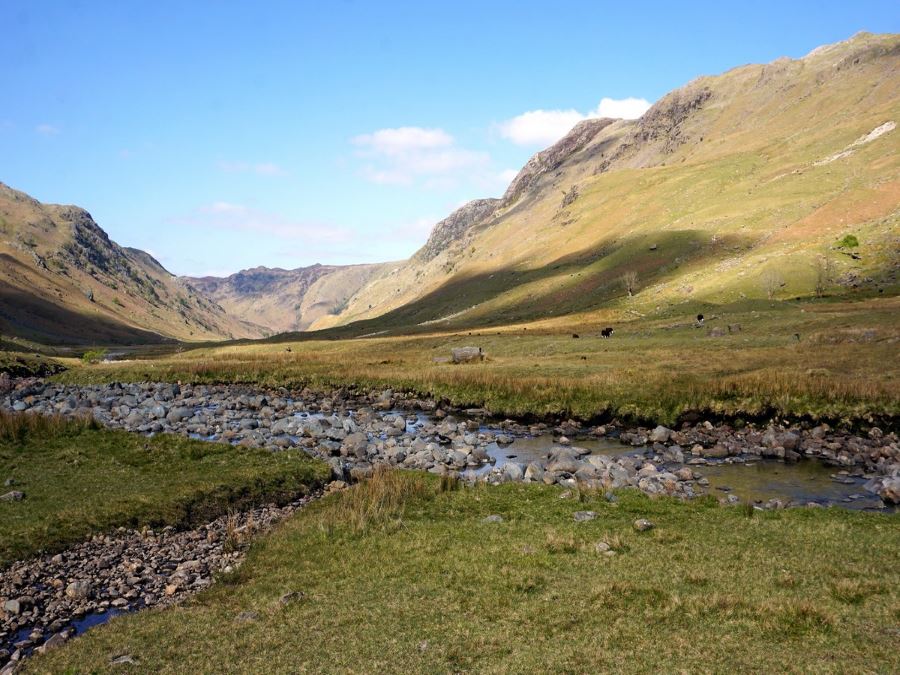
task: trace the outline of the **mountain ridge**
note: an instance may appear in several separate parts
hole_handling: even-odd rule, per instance
[[[185,281],[222,306],[229,313],[266,328],[267,332],[303,331],[320,319],[340,312],[345,302],[373,279],[378,277],[398,263],[384,263],[347,265],[328,265],[319,263],[294,269],[272,268],[261,266],[242,270],[226,277],[180,277]]]
[[[0,331],[42,342],[86,344],[149,343],[177,340],[195,341],[262,336],[261,328],[228,316],[222,308],[177,279],[149,254],[138,249],[120,246],[95,222],[87,210],[71,205],[45,204],[0,182],[0,255],[5,263],[0,268]]]
[[[340,315],[321,320],[314,329],[363,321],[365,327],[476,326],[486,322],[540,319],[562,311],[621,311],[628,304],[642,307],[769,296],[764,279],[775,256],[788,255],[794,264],[780,284],[778,293],[811,294],[820,262],[833,270],[832,292],[861,288],[859,280],[882,289],[895,283],[897,261],[891,252],[900,192],[900,135],[890,125],[900,120],[900,36],[861,33],[848,40],[818,48],[803,57],[735,67],[722,74],[701,76],[663,96],[638,120],[585,120],[552,146],[534,154],[511,183],[504,196],[470,218],[461,218],[477,199],[439,223],[438,230],[450,219],[458,223],[439,251],[432,239],[387,279],[377,279],[359,291]],[[862,228],[868,247],[861,262],[840,254],[833,244],[848,228]],[[883,127],[891,128],[822,169],[816,163]],[[845,216],[810,226],[825,203]],[[632,273],[641,277],[634,300],[624,289],[621,276]],[[553,270],[569,269],[565,278]]]

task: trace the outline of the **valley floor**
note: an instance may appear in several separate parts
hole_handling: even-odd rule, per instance
[[[234,343],[185,350],[161,356],[74,368],[58,378],[65,382],[160,381],[206,383],[246,382],[271,386],[354,386],[361,389],[388,388],[413,391],[463,407],[487,407],[494,415],[538,417],[567,416],[588,420],[618,418],[624,421],[673,424],[686,413],[769,418],[777,414],[884,424],[900,415],[899,297],[855,301],[751,302],[729,306],[698,308],[705,315],[702,325],[696,321],[697,307],[672,309],[645,316],[611,317],[601,314],[486,329],[437,330],[423,335],[382,335],[348,340],[352,326],[331,332],[279,336],[262,342]],[[485,362],[458,365],[448,362],[453,347],[478,346],[486,352]],[[609,340],[599,336],[606,325],[616,328]]]
[[[615,672],[682,671],[896,672],[900,666],[897,649],[900,530],[894,516],[809,509],[759,513],[706,500],[683,503],[624,492],[614,501],[586,494],[565,496],[558,488],[522,484],[454,489],[455,484],[422,474],[386,472],[363,484],[313,504],[254,545],[240,570],[180,607],[119,617],[60,648],[27,663],[28,672],[117,672],[124,660],[143,672]],[[655,527],[637,532],[633,522],[648,519]]]
[[[896,513],[859,513],[836,508],[754,509],[749,505],[722,506],[711,496],[683,502],[668,497],[650,498],[635,490],[602,491],[523,483],[463,487],[451,477],[375,469],[373,478],[312,504],[254,542],[242,567],[212,574],[217,583],[176,607],[124,615],[24,664],[30,672],[113,672],[125,665],[147,672],[519,672],[774,671],[893,672],[900,669],[896,646],[900,621],[900,533]],[[119,382],[249,383],[271,387],[359,390],[374,404],[399,398],[381,389],[429,394],[459,408],[476,407],[519,418],[668,423],[687,434],[701,419],[729,418],[736,429],[743,421],[793,417],[855,427],[845,444],[888,436],[900,414],[897,298],[843,302],[765,303],[707,309],[701,326],[694,310],[615,320],[599,315],[493,328],[350,339],[340,331],[246,343],[228,343],[91,365],[62,357],[69,370],[52,378],[62,383]],[[327,464],[301,462],[299,451],[276,453],[160,435],[154,438],[71,425],[26,427],[10,422],[0,449],[6,471],[22,481],[28,498],[3,506],[21,519],[0,524],[5,562],[74,545],[89,533],[145,524],[188,524],[194,508],[212,517],[235,505],[263,503],[287,484],[313,486],[329,478]],[[143,431],[179,429],[212,405],[200,399],[190,411],[155,384],[117,393],[137,400],[108,411],[117,424]],[[32,394],[24,408],[74,414],[85,402],[61,386],[52,396]],[[245,436],[255,434],[243,405],[266,406],[250,396],[241,406],[216,406]],[[486,361],[456,365],[448,361],[452,347],[482,346]],[[159,394],[168,408],[130,421],[139,398]],[[600,338],[601,329],[613,323],[613,338]],[[651,521],[651,529],[636,530],[640,519]]]

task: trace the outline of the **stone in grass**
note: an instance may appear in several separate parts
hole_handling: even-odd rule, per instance
[[[0,497],[0,501],[12,502],[13,501],[20,501],[25,498],[25,494],[20,491],[13,490],[4,494]]]
[[[498,523],[503,522],[503,517],[497,514],[493,514],[485,517],[482,521],[484,523]]]
[[[305,599],[305,594],[301,591],[292,591],[282,595],[279,599],[279,605],[286,605]]]
[[[134,658],[128,654],[124,654],[115,656],[110,659],[110,665],[117,665],[134,664],[135,662]]]
[[[650,530],[654,528],[654,524],[650,521],[642,518],[634,521],[633,526],[636,531],[642,532]]]
[[[574,520],[577,522],[583,522],[593,520],[598,515],[592,511],[578,511],[574,513]]]
[[[604,541],[600,541],[595,544],[595,549],[596,553],[610,557],[614,556],[617,554],[608,543]]]

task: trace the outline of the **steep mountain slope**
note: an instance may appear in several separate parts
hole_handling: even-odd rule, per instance
[[[291,270],[261,267],[241,271],[228,277],[183,277],[185,281],[225,308],[230,314],[264,327],[271,333],[304,330],[321,318],[340,313],[348,301],[359,289],[391,268],[397,267],[398,262],[342,266],[317,265]]]
[[[718,76],[701,77],[661,98],[640,120],[589,120],[578,124],[563,140],[534,156],[512,182],[502,199],[468,204],[436,227],[429,244],[393,273],[371,282],[352,298],[340,316],[319,320],[314,328],[371,319],[359,325],[359,332],[396,328],[453,328],[524,321],[584,312],[660,311],[682,303],[723,303],[745,298],[784,298],[817,293],[896,292],[900,252],[900,72],[900,36],[860,34],[847,41],[817,49],[804,58],[740,67]]]
[[[231,317],[220,307],[168,272],[150,255],[140,250],[121,247],[110,239],[85,210],[74,206],[46,205],[0,182],[0,331],[42,342],[63,344],[160,342],[167,339],[202,340],[260,336],[259,328]]]

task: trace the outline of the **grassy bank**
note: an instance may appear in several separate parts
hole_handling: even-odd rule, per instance
[[[112,672],[111,658],[127,653],[145,672],[644,672],[697,671],[736,672],[896,672],[900,667],[896,645],[900,608],[900,533],[896,516],[804,509],[752,514],[741,507],[719,507],[711,500],[682,503],[625,492],[614,505],[596,497],[561,499],[558,488],[520,485],[441,491],[438,479],[418,474],[385,474],[368,484],[314,504],[256,543],[242,569],[182,607],[121,617],[28,664],[32,672]],[[641,534],[631,527],[636,518],[649,518],[657,527]],[[596,511],[593,521],[574,523],[576,510]],[[596,550],[603,541],[616,552],[611,557]],[[501,515],[503,522],[482,522],[490,514]]]
[[[895,318],[900,301],[895,298],[855,302],[751,303],[700,309],[707,316],[702,327],[695,326],[696,309],[668,309],[645,317],[592,315],[473,332],[331,340],[315,334],[192,350],[157,358],[76,368],[58,377],[67,382],[158,380],[201,382],[247,382],[268,385],[358,386],[365,388],[401,388],[446,399],[459,406],[486,406],[495,413],[509,415],[566,415],[589,419],[608,416],[672,424],[686,410],[733,416],[778,414],[863,420],[870,416],[896,417],[900,411],[900,371],[895,360],[898,331]],[[454,346],[481,345],[489,355],[486,362],[459,366],[444,362]],[[607,324],[617,328],[612,340],[601,339],[597,334]]]
[[[0,502],[0,567],[13,560],[56,549],[117,526],[186,524],[212,518],[232,508],[270,501],[284,501],[329,478],[328,468],[298,452],[277,453],[190,440],[172,435],[161,435],[150,439],[135,434],[99,429],[89,422],[0,412],[0,480],[13,479],[14,484],[1,491],[18,490],[26,494],[24,501]]]

